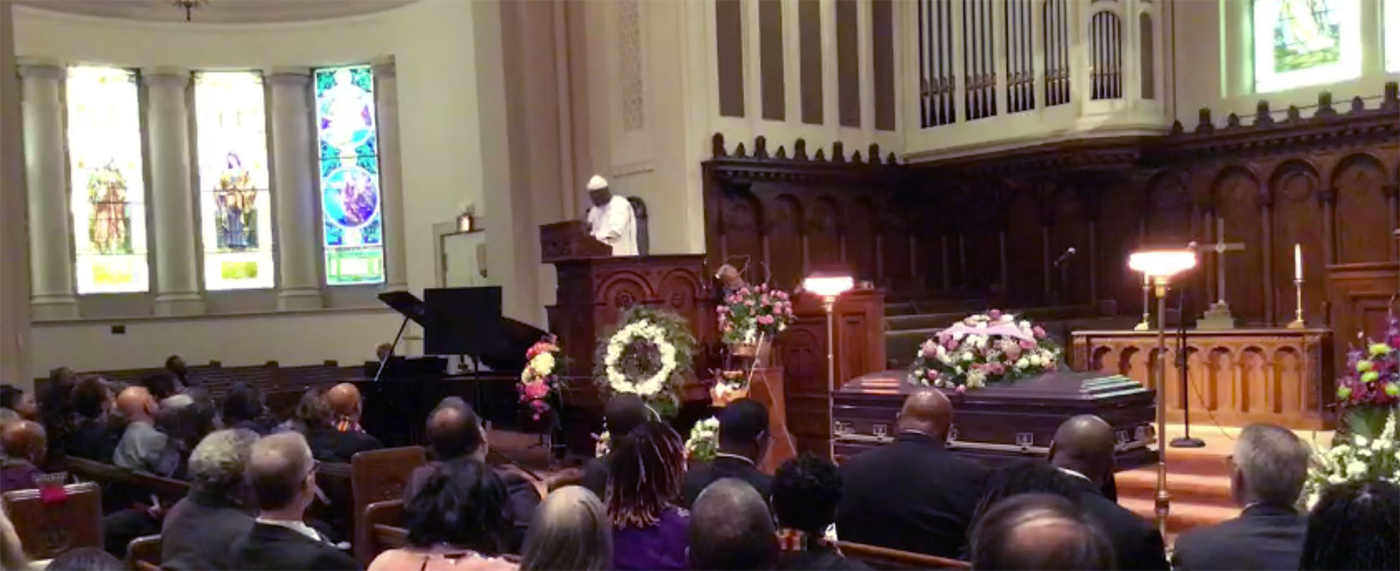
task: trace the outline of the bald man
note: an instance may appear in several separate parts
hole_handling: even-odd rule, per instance
[[[360,391],[355,385],[348,383],[341,383],[328,390],[325,396],[328,405],[334,416],[333,425],[339,432],[365,432],[359,423],[362,411],[362,403]]]
[[[838,509],[837,527],[840,539],[945,557],[958,557],[965,543],[966,535],[987,474],[985,469],[946,450],[944,445],[953,417],[952,405],[944,394],[936,389],[925,389],[910,394],[905,401],[897,421],[894,442],[856,455],[841,466],[840,472],[844,485],[844,494]]]
[[[0,490],[8,491],[12,490],[37,488],[34,477],[43,474],[37,466],[42,463],[47,451],[46,434],[41,424],[27,420],[19,420],[4,425],[0,432],[0,447],[3,447],[4,455],[0,460]]]
[[[159,473],[160,461],[168,442],[167,436],[155,429],[155,417],[159,409],[159,405],[146,388],[141,386],[131,386],[122,391],[117,397],[117,409],[129,422],[113,454],[113,464],[133,470],[154,473]]]
[[[688,557],[691,569],[738,570],[776,569],[779,550],[773,520],[765,500],[747,481],[735,478],[723,478],[706,487],[696,499],[690,512],[690,523],[688,531]]]
[[[316,459],[325,462],[348,463],[356,453],[378,449],[384,447],[379,440],[365,432],[359,423],[361,407],[361,399],[359,389],[354,384],[344,383],[330,388],[321,398],[330,410],[332,415],[332,424],[328,427],[308,430],[307,439]]]
[[[1078,488],[1078,501],[1080,507],[1103,523],[1117,554],[1119,569],[1130,570],[1145,569],[1164,570],[1169,568],[1164,551],[1163,539],[1157,529],[1141,518],[1102,495],[1105,484],[1114,477],[1115,436],[1111,425],[1095,415],[1081,415],[1070,418],[1057,429],[1049,451],[1049,459],[1052,465],[1070,475]]]

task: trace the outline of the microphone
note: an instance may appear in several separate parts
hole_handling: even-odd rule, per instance
[[[1053,265],[1058,268],[1059,266],[1077,253],[1076,247],[1068,247],[1065,251],[1060,257],[1056,259]]]

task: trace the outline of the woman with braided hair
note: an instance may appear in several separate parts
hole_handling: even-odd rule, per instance
[[[689,514],[676,504],[681,494],[685,471],[685,452],[682,440],[678,433],[662,422],[648,421],[636,427],[624,437],[618,439],[609,456],[609,483],[607,491],[607,508],[613,527],[615,569],[622,571],[640,569],[687,569],[687,538]]]

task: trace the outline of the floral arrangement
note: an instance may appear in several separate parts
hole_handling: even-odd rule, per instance
[[[750,380],[748,375],[743,370],[716,370],[710,392],[713,407],[722,408],[735,401],[748,396]]]
[[[704,462],[713,459],[718,449],[719,421],[713,416],[696,423],[691,429],[685,447],[689,459]]]
[[[1392,316],[1385,338],[1380,342],[1370,342],[1363,348],[1350,351],[1348,357],[1348,375],[1338,383],[1337,394],[1338,402],[1345,407],[1364,405],[1394,406],[1400,403],[1400,320]]]
[[[609,431],[605,431],[595,437],[595,457],[600,458],[607,456],[611,449],[611,437]]]
[[[1061,349],[1050,339],[1043,328],[1025,320],[1017,320],[1017,316],[994,309],[987,313],[972,315],[945,329],[922,344],[907,376],[909,384],[953,389],[960,393],[985,386],[990,383],[1008,382],[1054,370],[1061,358]]]
[[[619,326],[612,334],[600,340],[595,363],[595,378],[601,385],[605,397],[614,393],[631,393],[639,396],[663,416],[674,412],[679,402],[678,394],[688,375],[692,374],[692,359],[697,343],[685,319],[672,311],[642,306],[633,306],[623,312],[618,321]]]
[[[1317,502],[1324,488],[1330,485],[1370,479],[1380,479],[1400,484],[1400,444],[1396,441],[1397,418],[1400,414],[1392,408],[1386,416],[1383,429],[1372,438],[1354,431],[1325,452],[1315,453],[1313,466],[1309,471],[1302,499],[1309,509]]]
[[[551,334],[546,336],[531,346],[526,353],[527,364],[521,375],[517,388],[522,403],[527,403],[533,413],[533,419],[538,421],[541,415],[552,409],[547,398],[558,389],[559,371],[562,365],[561,350],[557,342],[557,337]]]
[[[722,339],[726,344],[757,344],[760,337],[772,338],[787,328],[795,319],[790,295],[782,290],[769,287],[766,283],[755,286],[744,286],[725,297],[724,304],[716,308]]]

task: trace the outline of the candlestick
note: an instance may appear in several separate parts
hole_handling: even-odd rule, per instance
[[[1143,291],[1143,306],[1142,321],[1134,327],[1134,331],[1146,331],[1151,329],[1150,320],[1150,314],[1149,310],[1151,289],[1150,277],[1144,274]]]
[[[1296,302],[1295,319],[1286,326],[1290,329],[1301,329],[1305,328],[1305,324],[1303,316],[1302,295],[1302,288],[1303,280],[1299,277],[1294,280],[1295,286]]]
[[[1295,266],[1295,281],[1300,281],[1303,279],[1302,258],[1301,245],[1295,242],[1294,258]]]

